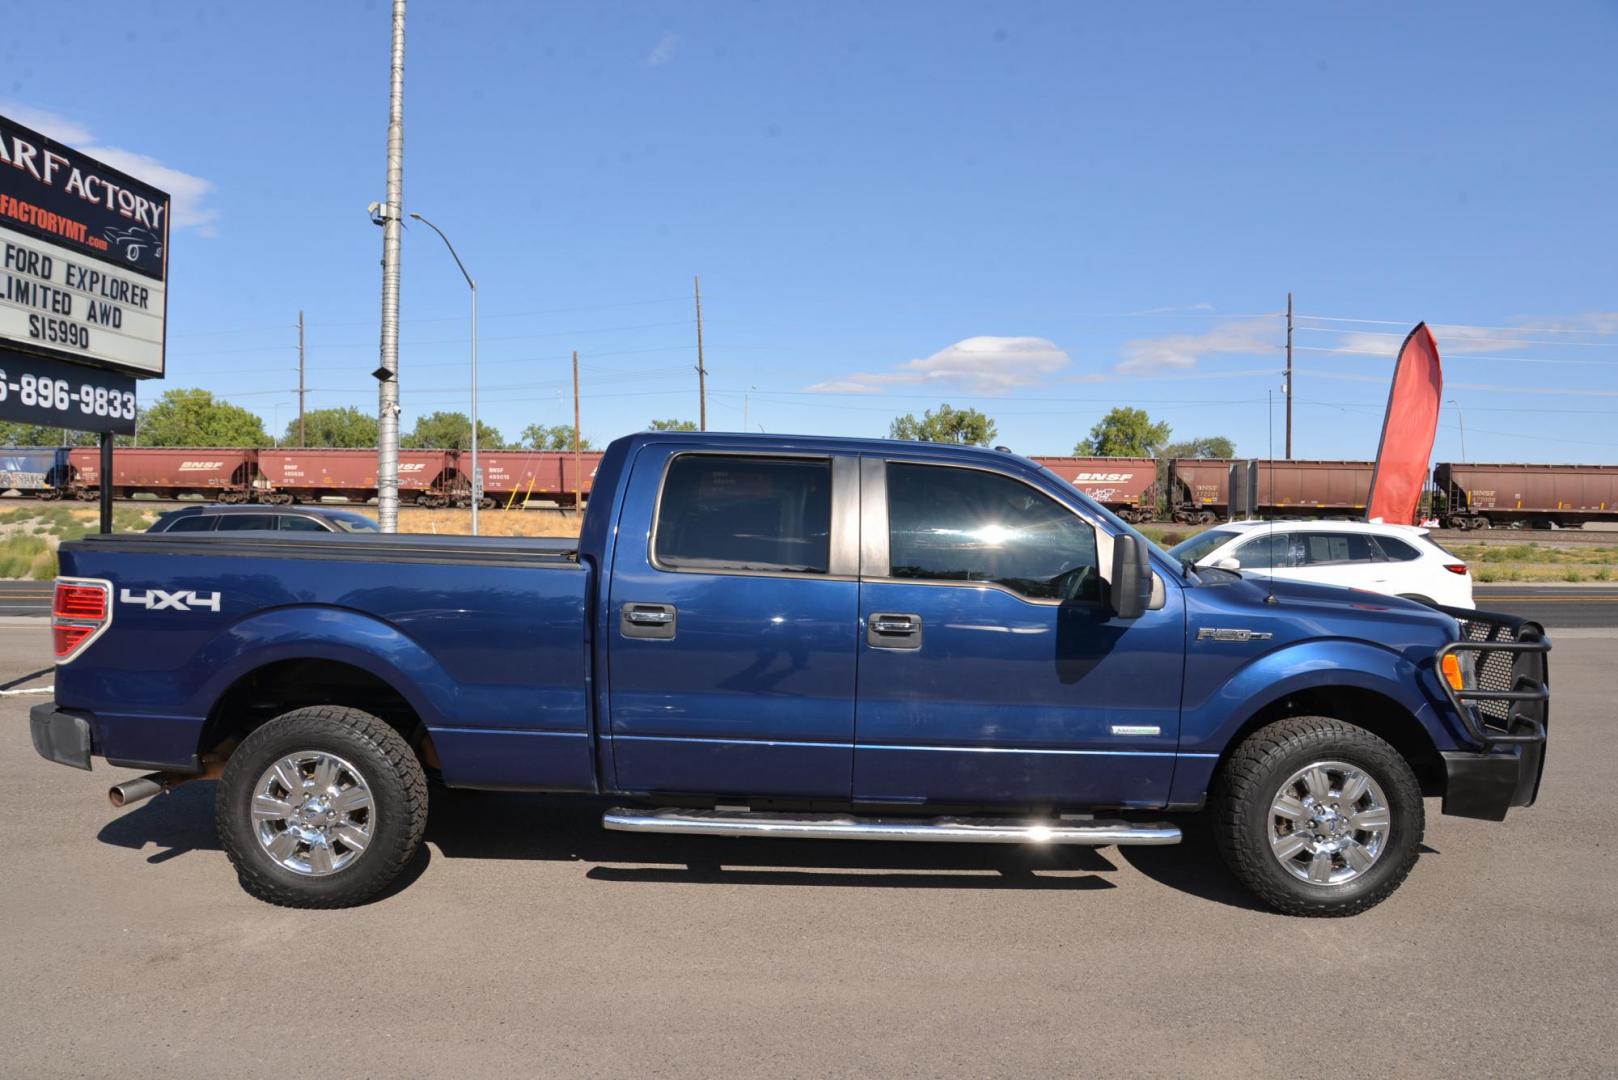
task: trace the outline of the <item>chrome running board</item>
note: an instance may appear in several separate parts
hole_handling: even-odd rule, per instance
[[[830,813],[757,812],[740,809],[661,809],[637,810],[615,806],[604,813],[603,826],[609,830],[628,832],[798,839],[853,839],[968,843],[1023,843],[1097,846],[1116,845],[1171,845],[1181,841],[1181,829],[1171,824],[1082,819],[1024,820],[982,817],[876,818]]]

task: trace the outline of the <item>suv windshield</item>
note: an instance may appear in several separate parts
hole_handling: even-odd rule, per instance
[[[353,513],[340,513],[327,512],[324,517],[343,531],[352,532],[379,532],[379,527],[375,521],[362,515]]]
[[[1240,534],[1234,531],[1216,529],[1206,531],[1180,543],[1169,550],[1168,554],[1183,563],[1188,562],[1194,565],[1216,548]]]

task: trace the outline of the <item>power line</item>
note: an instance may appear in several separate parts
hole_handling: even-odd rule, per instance
[[[1614,329],[1576,329],[1564,327],[1504,326],[1491,326],[1474,324],[1429,322],[1429,326],[1440,326],[1472,330],[1489,330],[1523,332],[1581,334],[1604,336],[1618,333],[1618,318],[1614,318]],[[1329,322],[1354,323],[1411,327],[1421,320],[1386,320],[1310,315],[1299,314],[1297,318]]]

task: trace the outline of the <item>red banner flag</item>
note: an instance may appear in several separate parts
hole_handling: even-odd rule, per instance
[[[1442,372],[1437,343],[1425,322],[1418,324],[1406,338],[1398,354],[1380,444],[1373,471],[1366,513],[1367,520],[1380,520],[1392,524],[1416,524],[1420,498],[1427,481],[1442,393]]]

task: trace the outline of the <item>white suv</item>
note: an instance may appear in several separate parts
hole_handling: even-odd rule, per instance
[[[1351,521],[1246,521],[1216,526],[1174,547],[1169,554],[1194,565],[1236,570],[1247,576],[1266,577],[1363,589],[1441,606],[1473,608],[1472,581],[1467,565],[1431,540],[1425,528]]]

